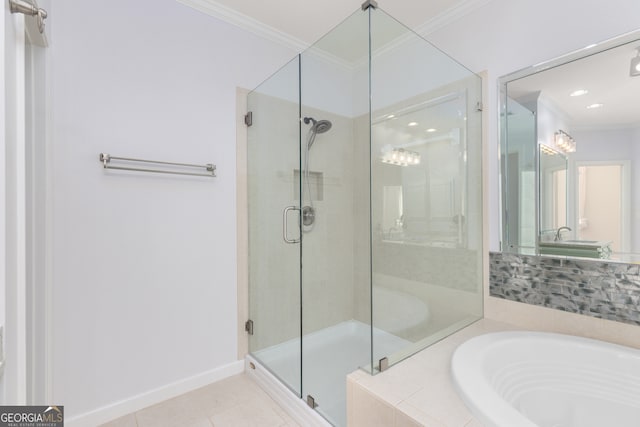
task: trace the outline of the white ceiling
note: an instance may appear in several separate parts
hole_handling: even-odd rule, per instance
[[[636,56],[636,48],[640,46],[640,41],[630,43],[516,80],[508,84],[508,92],[510,97],[517,99],[534,92],[541,91],[541,96],[551,100],[560,110],[567,114],[573,128],[601,128],[630,127],[640,125],[640,76],[630,77],[630,60]],[[586,95],[574,97],[569,96],[570,93],[579,89],[589,90]],[[589,109],[585,107],[597,103],[603,104],[603,108]]]
[[[364,0],[271,0],[267,1],[249,0],[176,0],[180,2],[217,17],[255,32],[255,27],[262,26],[263,33],[271,31],[279,33],[275,38],[298,48],[308,47],[349,16],[360,9]],[[476,9],[490,2],[492,0],[378,0],[378,7],[408,27],[423,35]]]

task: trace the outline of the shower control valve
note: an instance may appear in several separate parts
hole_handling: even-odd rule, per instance
[[[310,225],[314,224],[315,220],[315,208],[314,208],[310,206],[304,206],[302,209],[302,217],[303,225],[306,226],[310,226]]]

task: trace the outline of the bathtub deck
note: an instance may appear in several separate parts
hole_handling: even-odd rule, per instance
[[[479,427],[483,426],[471,414],[454,389],[450,374],[451,368],[451,356],[458,345],[475,336],[491,332],[522,329],[512,325],[487,319],[482,319],[405,360],[387,371],[373,377],[363,372],[352,372],[347,379],[348,423],[349,427],[362,427],[374,425],[399,426],[461,427]]]

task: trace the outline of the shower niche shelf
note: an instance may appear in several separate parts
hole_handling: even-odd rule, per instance
[[[309,199],[309,193],[312,201],[322,201],[324,197],[324,176],[323,172],[319,172],[309,171],[308,178],[308,184],[306,175],[304,179],[303,190],[304,195],[303,200],[308,201]],[[301,173],[299,169],[295,169],[293,173],[294,177],[293,182],[293,195],[295,200],[300,200],[300,193]]]

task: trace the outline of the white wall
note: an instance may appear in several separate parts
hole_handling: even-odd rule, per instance
[[[570,154],[571,158],[576,161],[602,161],[625,160],[634,160],[634,148],[638,141],[634,137],[634,129],[616,129],[606,130],[583,130],[570,132],[576,141],[577,149],[575,153]]]
[[[572,129],[569,125],[570,120],[563,111],[559,109],[551,99],[545,97],[544,92],[538,99],[536,111],[537,137],[538,144],[543,144],[551,147],[555,147],[555,133],[559,130],[563,130],[573,135]]]
[[[501,76],[540,62],[545,61],[591,44],[637,29],[640,25],[637,18],[640,13],[640,3],[635,0],[614,0],[606,2],[573,0],[556,1],[550,0],[533,1],[519,0],[493,0],[493,1],[443,28],[426,35],[427,39],[469,68],[477,72],[487,69],[490,81],[489,105],[485,105],[484,113],[490,116],[489,138],[486,142],[489,152],[490,250],[498,250],[500,236],[499,219],[498,166],[497,79]]]
[[[51,37],[53,129],[51,174],[52,186],[53,342],[53,401],[65,405],[68,419],[234,362],[237,355],[236,319],[235,102],[236,86],[253,88],[296,53],[170,0],[147,2],[89,0],[55,2],[49,18],[55,21]],[[172,161],[217,164],[218,177],[214,179],[104,171],[98,161],[98,153]]]

